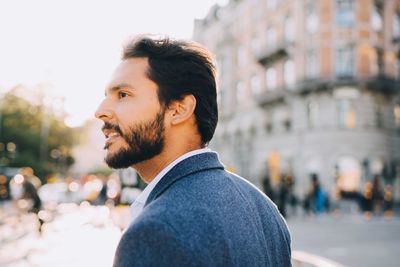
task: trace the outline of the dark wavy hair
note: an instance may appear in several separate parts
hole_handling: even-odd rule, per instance
[[[124,48],[122,56],[123,60],[131,58],[147,58],[149,63],[148,78],[155,82],[159,86],[158,97],[161,104],[167,106],[174,100],[180,100],[187,95],[193,95],[196,99],[195,116],[198,130],[201,136],[202,144],[206,146],[212,138],[218,121],[218,114],[216,86],[216,68],[211,54],[203,47],[195,42],[172,40],[167,38],[159,39],[154,39],[144,36],[139,36],[127,43]]]

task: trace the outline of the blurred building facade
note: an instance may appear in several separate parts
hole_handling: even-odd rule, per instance
[[[226,6],[213,6],[205,18],[195,21],[193,39],[203,44],[215,53],[219,70],[218,98],[220,111],[219,123],[211,146],[219,152],[222,159],[231,169],[248,178],[259,186],[267,174],[276,185],[282,175],[293,174],[297,193],[302,194],[308,189],[310,174],[318,174],[323,186],[333,192],[334,187],[344,191],[361,191],[366,181],[370,181],[375,173],[383,176],[386,182],[394,185],[399,197],[400,177],[400,6],[400,0],[230,0]]]
[[[105,138],[101,130],[102,124],[101,120],[92,120],[88,120],[85,125],[81,127],[81,136],[80,144],[75,147],[73,151],[73,155],[75,159],[75,162],[70,171],[75,174],[86,174],[91,172],[95,172],[101,170],[107,169],[107,166],[104,161],[105,155],[105,150],[103,149],[105,141]]]

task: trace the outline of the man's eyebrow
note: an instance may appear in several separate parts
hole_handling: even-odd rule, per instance
[[[112,93],[117,92],[123,88],[134,89],[130,84],[126,83],[120,83],[122,84],[118,84],[113,86],[109,88],[105,91],[105,95],[107,95],[107,93]]]

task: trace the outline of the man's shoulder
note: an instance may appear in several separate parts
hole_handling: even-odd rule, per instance
[[[228,212],[227,205],[232,209],[245,209],[257,202],[264,206],[263,210],[275,212],[275,205],[260,191],[253,185],[241,177],[224,170],[216,169],[212,169],[190,174],[170,185],[168,189],[148,204],[143,211],[142,218],[163,218],[170,219],[175,223],[178,218],[195,216],[209,219],[216,214],[223,216],[225,212]]]
[[[181,179],[172,185],[169,190],[174,191],[181,191],[192,192],[195,194],[180,194],[177,196],[186,197],[199,197],[202,195],[194,192],[200,192],[207,195],[208,198],[213,198],[224,197],[224,194],[241,194],[245,193],[251,195],[260,196],[264,195],[257,187],[244,178],[233,173],[229,172],[224,169],[208,169],[187,175],[187,176]]]
[[[117,249],[113,266],[188,266],[193,259],[192,252],[185,244],[184,240],[180,239],[175,228],[162,218],[156,218],[153,216],[145,216],[140,219],[135,220],[127,229],[122,236]]]
[[[163,212],[154,212],[157,210],[152,209],[150,213],[145,211],[141,214],[143,215],[133,221],[131,224],[126,230],[124,234],[134,236],[139,239],[141,235],[145,235],[145,236],[149,233],[153,233],[157,232],[168,233],[173,236],[175,231],[168,221],[162,216],[157,217],[157,215],[163,214]]]
[[[144,224],[154,222],[169,225],[170,229],[178,228],[182,234],[184,226],[193,227],[201,227],[203,220],[213,220],[214,216],[218,209],[218,204],[232,185],[229,174],[222,170],[206,170],[199,172],[190,174],[176,181],[167,188],[163,193],[146,205],[137,220]]]
[[[172,255],[179,254],[182,262],[188,260],[190,263],[194,259],[203,259],[205,263],[208,259],[228,259],[234,262],[242,262],[243,258],[253,258],[259,262],[263,262],[265,253],[276,255],[282,249],[290,254],[290,238],[284,222],[280,217],[277,210],[267,197],[242,178],[233,174],[220,169],[213,169],[190,174],[172,183],[168,188],[146,205],[141,214],[132,224],[126,232],[124,239],[125,247],[132,248],[140,245],[141,255],[149,253],[146,249],[150,250],[159,257],[161,249],[172,249]],[[242,247],[249,247],[251,252],[243,252]],[[169,251],[164,251],[163,255],[168,255]],[[268,246],[271,252],[265,250]],[[208,262],[204,265],[213,265]]]

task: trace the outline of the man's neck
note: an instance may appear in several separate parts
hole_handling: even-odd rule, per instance
[[[148,184],[166,167],[175,160],[181,156],[191,151],[203,148],[205,148],[200,146],[194,146],[184,150],[178,151],[170,151],[170,153],[164,152],[169,149],[164,149],[160,154],[148,160],[139,163],[132,166],[138,173],[144,182]]]

